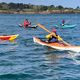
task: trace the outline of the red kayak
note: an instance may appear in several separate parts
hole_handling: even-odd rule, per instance
[[[19,35],[20,34],[15,34],[17,35],[6,35],[0,36],[0,40],[7,40],[11,41],[16,39]]]

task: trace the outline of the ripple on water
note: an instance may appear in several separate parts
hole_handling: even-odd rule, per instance
[[[44,46],[39,45],[33,42],[33,36],[39,37],[40,38],[44,40],[46,34],[48,34],[48,33],[39,27],[36,29],[29,29],[21,28],[16,24],[18,24],[22,23],[25,18],[29,19],[32,23],[33,24],[38,24],[36,23],[38,22],[42,24],[48,29],[52,31],[54,25],[61,24],[62,19],[69,20],[71,24],[78,24],[75,28],[69,29],[64,29],[57,28],[57,31],[60,36],[66,41],[72,44],[79,45],[80,41],[79,39],[80,27],[80,15],[78,14],[43,14],[44,15],[40,14],[1,14],[0,17],[0,33],[1,35],[10,34],[19,34],[19,36],[16,41],[17,41],[17,43],[16,45],[10,44],[10,45],[5,44],[1,45],[0,43],[0,79],[3,80],[79,80],[80,78],[80,64],[76,63],[78,60],[79,62],[79,54],[77,53],[69,53],[65,51],[60,51],[54,50],[50,48],[48,48]],[[5,19],[5,23],[4,25],[4,21]],[[34,21],[38,21],[36,22]],[[74,63],[75,62],[75,65]]]

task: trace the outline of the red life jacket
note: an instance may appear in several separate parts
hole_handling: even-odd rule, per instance
[[[28,20],[25,20],[24,23],[24,27],[26,27],[31,24],[30,23]]]

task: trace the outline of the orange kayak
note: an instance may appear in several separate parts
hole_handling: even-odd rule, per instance
[[[52,42],[54,43],[49,43],[41,40],[41,39],[34,37],[33,36],[33,40],[36,44],[37,43],[41,45],[47,46],[58,50],[63,51],[63,50],[76,52],[80,52],[80,46],[70,46],[72,45],[68,46],[61,43],[55,42],[56,43]]]
[[[11,41],[16,39],[19,35],[20,34],[15,34],[17,35],[6,35],[0,36],[0,40],[7,40]]]

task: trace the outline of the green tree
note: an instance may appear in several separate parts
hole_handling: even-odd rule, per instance
[[[64,9],[63,6],[60,5],[56,7],[59,9],[60,10]]]
[[[78,6],[75,8],[78,10],[80,10],[80,7]]]

